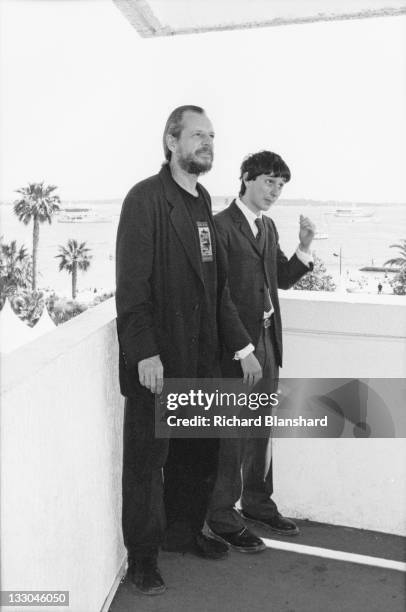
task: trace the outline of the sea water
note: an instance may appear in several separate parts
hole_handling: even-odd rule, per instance
[[[328,271],[338,283],[340,261],[338,256],[341,248],[342,277],[346,279],[364,276],[369,282],[365,290],[374,291],[380,281],[385,283],[383,274],[375,273],[362,273],[358,270],[365,266],[382,266],[386,260],[397,256],[397,251],[389,246],[406,238],[406,205],[397,204],[377,205],[356,205],[356,210],[366,214],[373,212],[372,216],[356,216],[340,217],[335,214],[336,208],[348,208],[348,205],[333,203],[319,203],[281,200],[273,206],[269,214],[275,221],[279,234],[280,246],[289,258],[298,245],[299,218],[300,214],[310,217],[316,224],[318,231],[328,238],[314,241],[312,248],[324,262]],[[45,223],[40,226],[38,287],[52,289],[58,293],[69,296],[71,289],[71,277],[64,271],[58,272],[59,260],[54,257],[58,254],[58,245],[65,245],[69,238],[86,243],[92,257],[91,265],[86,273],[79,272],[78,285],[80,291],[109,290],[114,288],[115,258],[115,242],[121,206],[121,200],[64,202],[60,208],[89,208],[82,221],[70,223],[58,222],[58,216],[53,218],[52,224]],[[17,219],[10,204],[1,204],[0,208],[1,234],[5,242],[17,240],[18,245],[24,244],[30,254],[32,247],[32,222],[27,227]],[[213,197],[213,212],[218,212],[226,206],[232,197]],[[389,286],[385,284],[385,289],[390,292]]]

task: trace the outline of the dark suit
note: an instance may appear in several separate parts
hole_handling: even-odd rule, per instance
[[[227,209],[216,215],[215,222],[220,243],[225,255],[231,299],[238,312],[240,323],[248,334],[258,360],[263,368],[264,380],[260,383],[262,391],[273,392],[277,389],[278,369],[282,364],[282,328],[278,292],[278,288],[288,289],[310,269],[294,255],[289,261],[280,248],[277,231],[274,223],[269,217],[263,216],[265,236],[265,245],[262,251],[243,213],[234,201]],[[221,441],[218,476],[212,500],[209,522],[215,531],[222,532],[238,530],[243,524],[241,518],[233,509],[242,492],[241,502],[244,510],[255,516],[270,516],[278,510],[270,498],[272,494],[272,466],[267,437],[247,440],[225,439]],[[242,369],[239,361],[233,359],[235,353],[224,348],[221,364],[223,377],[242,377]],[[274,311],[271,321],[271,327],[264,329],[264,290],[268,287]],[[244,487],[241,481],[241,466],[243,471]]]
[[[139,383],[138,364],[140,360],[159,354],[163,365],[165,378],[193,378],[200,374],[199,367],[201,359],[200,341],[204,337],[205,355],[205,376],[215,371],[218,354],[218,340],[216,313],[221,307],[225,315],[225,334],[231,339],[230,350],[237,350],[248,343],[248,336],[243,328],[231,338],[231,332],[239,326],[236,310],[227,306],[224,268],[216,257],[218,271],[216,275],[217,298],[214,305],[209,302],[205,288],[202,264],[196,232],[179,187],[172,178],[169,168],[166,164],[158,174],[139,183],[131,189],[124,201],[117,236],[117,286],[116,295],[118,336],[120,348],[120,382],[122,394],[127,397],[124,430],[123,499],[123,525],[124,541],[131,557],[155,553],[162,539],[164,520],[162,484],[162,470],[168,454],[169,440],[154,438],[154,395]],[[214,441],[204,440],[197,451],[199,456],[195,480],[208,479],[208,474],[198,467],[206,454],[213,460],[207,462],[207,472],[212,473],[215,469],[216,452],[210,448]],[[210,198],[204,187],[198,186],[207,207],[208,220],[212,223]],[[179,457],[175,460],[191,463],[190,481],[194,480],[194,457]],[[200,515],[207,500],[200,497],[200,506],[194,510]],[[198,445],[193,443],[186,451],[191,453]],[[173,496],[170,502],[172,510],[176,502]]]

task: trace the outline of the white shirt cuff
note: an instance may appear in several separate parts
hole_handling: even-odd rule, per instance
[[[295,253],[298,258],[302,263],[308,267],[309,267],[309,264],[314,262],[313,257],[311,253],[307,253],[303,251],[298,246]]]
[[[243,359],[253,352],[254,352],[255,348],[251,343],[247,345],[247,346],[240,350],[236,352],[234,356],[234,360],[239,360]]]

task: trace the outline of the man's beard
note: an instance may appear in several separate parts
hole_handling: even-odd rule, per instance
[[[179,156],[178,159],[179,166],[186,172],[190,174],[197,175],[204,174],[208,172],[212,167],[213,159],[213,155],[211,151],[212,159],[202,160],[196,159],[193,154],[189,154],[186,156]],[[199,151],[196,152],[199,153]]]

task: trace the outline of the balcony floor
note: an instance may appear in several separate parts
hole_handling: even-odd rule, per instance
[[[269,548],[261,553],[250,556],[231,551],[227,560],[207,561],[188,554],[162,553],[159,565],[169,590],[163,596],[147,597],[135,593],[126,581],[121,583],[108,612],[187,612],[249,612],[384,612],[404,612],[406,605],[404,572],[293,552]],[[274,538],[287,543],[300,544],[399,561],[406,561],[406,539],[398,536],[304,521],[297,521],[302,533],[296,538]],[[265,530],[252,529],[263,538],[272,538],[271,534]]]

